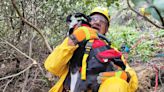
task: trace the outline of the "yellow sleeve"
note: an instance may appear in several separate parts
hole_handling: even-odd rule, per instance
[[[136,72],[135,73],[134,69],[132,69],[127,63],[126,65],[126,70],[125,71],[129,72],[129,73],[131,77],[130,81],[129,82],[129,92],[135,92],[137,90],[138,86],[138,80]]]
[[[64,71],[67,66],[68,61],[69,61],[72,56],[74,52],[78,46],[69,46],[68,43],[68,36],[63,42],[62,44],[56,47],[50,55],[49,55],[44,64],[45,68],[50,72],[55,75],[59,77],[61,76],[63,71]]]

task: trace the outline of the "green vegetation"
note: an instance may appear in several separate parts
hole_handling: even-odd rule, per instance
[[[163,49],[158,48],[158,46],[157,45],[161,42],[157,39],[161,37],[164,31],[137,31],[135,28],[131,27],[121,26],[115,25],[117,26],[112,26],[109,31],[109,34],[106,36],[112,41],[112,45],[120,49],[120,47],[124,44],[126,44],[131,50],[129,54],[129,60],[139,61],[138,60],[149,62],[147,61],[149,60],[161,50]],[[134,48],[131,48],[133,46],[136,45]],[[137,45],[138,40],[139,42]]]
[[[17,0],[17,5],[21,13],[25,15],[24,17],[30,22],[38,27],[44,34],[47,38],[51,46],[54,47],[60,43],[66,36],[66,33],[68,28],[65,22],[65,20],[66,16],[72,13],[76,12],[80,12],[84,13],[89,14],[92,8],[98,6],[104,6],[109,7],[110,13],[112,17],[111,20],[111,26],[109,30],[108,38],[114,43],[112,43],[115,47],[120,48],[123,43],[127,43],[125,44],[130,47],[134,45],[141,37],[141,36],[145,38],[133,49],[131,51],[129,54],[129,58],[136,59],[140,59],[143,61],[147,61],[160,49],[155,46],[160,42],[157,40],[152,38],[151,36],[159,38],[159,37],[163,37],[163,31],[157,31],[160,29],[155,28],[147,22],[145,21],[140,17],[130,10],[126,4],[127,3],[126,1],[114,0],[66,0],[68,1],[63,0],[59,1],[60,0],[42,0],[42,2],[39,0],[26,1],[24,0],[21,1]],[[20,39],[27,39],[27,37],[33,37],[35,33],[32,28],[28,27],[23,23],[20,20],[16,12],[13,8],[10,0],[4,0],[0,7],[1,7],[0,14],[0,35],[1,37],[10,41],[14,40],[15,42],[19,42]],[[135,2],[139,2],[134,0],[133,0],[133,4]],[[35,43],[40,46],[41,44],[39,43]],[[38,42],[42,42],[41,38]],[[38,34],[37,36],[36,34],[37,38],[39,38]],[[28,42],[28,39],[27,41],[24,42]],[[10,15],[8,16],[5,15]],[[14,38],[12,39],[9,38]]]
[[[104,6],[109,8],[110,13],[111,17],[111,21],[109,31],[106,36],[112,41],[112,45],[116,47],[120,50],[120,47],[125,43],[131,50],[129,54],[129,61],[136,62],[134,61],[148,62],[152,58],[158,56],[162,56],[164,53],[164,30],[158,28],[162,28],[158,18],[156,16],[157,12],[151,12],[149,19],[155,23],[160,25],[160,27],[153,25],[142,17],[132,11],[126,2],[129,1],[133,8],[138,12],[140,7],[146,0],[1,0],[0,3],[0,70],[1,68],[0,77],[1,78],[12,75],[18,73],[24,69],[28,68],[26,72],[20,73],[20,75],[0,81],[0,84],[4,84],[6,85],[1,85],[0,90],[3,90],[3,92],[11,92],[11,90],[14,92],[22,92],[26,91],[31,92],[48,92],[49,86],[48,88],[49,83],[45,76],[47,72],[44,68],[43,64],[46,58],[50,53],[45,42],[38,32],[32,27],[23,22],[13,6],[12,1],[16,1],[15,3],[20,13],[23,17],[25,19],[38,29],[43,34],[50,45],[53,48],[60,44],[65,37],[68,29],[68,27],[65,20],[68,15],[72,13],[79,12],[87,14],[90,14],[91,9],[97,6]],[[161,15],[163,18],[163,3],[160,3],[159,4],[159,0],[147,0],[150,1],[158,1],[153,3],[156,6],[160,6]],[[33,59],[36,60],[39,66],[32,65],[32,61],[17,50],[19,50],[26,54]],[[8,42],[18,49],[15,49],[7,43]],[[37,90],[31,91],[35,85]],[[160,0],[160,2],[163,2],[164,0]],[[37,91],[42,90],[43,91]]]

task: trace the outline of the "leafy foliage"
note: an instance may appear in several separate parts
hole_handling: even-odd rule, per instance
[[[135,14],[129,10],[126,4],[126,0],[16,0],[16,4],[24,18],[40,29],[48,39],[51,46],[54,47],[61,43],[66,34],[68,28],[65,21],[66,16],[72,13],[81,12],[86,14],[90,14],[91,9],[97,6],[103,6],[108,7],[111,15],[112,16],[111,21],[111,25],[107,36],[113,43],[111,44],[120,49],[121,45],[125,43],[129,47],[133,46],[141,37],[141,35],[145,38],[129,53],[129,59],[147,61],[153,56],[160,52],[164,52],[164,49],[159,47],[158,44],[163,42],[160,39],[164,38],[164,30],[160,30],[154,27]],[[38,61],[39,64],[43,67],[43,63],[45,59],[49,54],[49,53],[43,42],[39,35],[34,31],[34,29],[28,26],[20,20],[17,14],[12,5],[11,0],[1,0],[0,5],[0,41],[4,42],[6,40],[15,46],[20,50],[28,55]],[[7,45],[0,44],[0,55],[1,67],[5,65],[10,65],[10,67],[4,68],[5,73],[0,73],[0,77],[2,77],[13,74],[22,70],[32,63],[26,58]],[[43,89],[48,86],[45,81],[43,81],[42,75],[38,68],[39,67],[32,67],[28,72],[21,75],[16,78],[12,81],[14,83],[9,83],[11,81],[5,80],[0,82],[2,84],[8,83],[11,89],[16,92],[19,91],[23,91],[22,85],[24,81],[24,89],[30,92],[32,92],[31,89],[34,85],[38,83],[40,89],[40,85],[45,92],[47,92],[49,88],[47,89]],[[138,5],[143,4],[138,2],[144,1],[146,0],[132,0]],[[0,87],[0,90],[3,90],[4,86]],[[12,91],[9,89],[7,88],[6,91]],[[23,81],[21,80],[27,79],[28,80]]]
[[[157,46],[158,43],[160,43],[158,39],[156,38],[159,38],[163,33],[163,31],[156,31],[151,32],[145,31],[136,31],[135,28],[131,27],[119,26],[115,25],[117,26],[112,26],[109,31],[108,36],[108,37],[113,43],[111,44],[115,47],[119,48],[121,51],[121,46],[124,44],[126,44],[131,50],[129,54],[129,59],[132,60],[139,60],[148,62],[148,60],[149,60],[156,54],[161,50]],[[135,48],[130,48],[132,47],[135,45],[135,44],[137,45],[136,46]],[[140,41],[138,45],[137,42]],[[159,36],[159,32],[160,32],[160,34]]]

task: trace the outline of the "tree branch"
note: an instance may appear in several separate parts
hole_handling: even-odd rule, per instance
[[[23,73],[29,69],[35,64],[33,63],[31,64],[25,69],[18,73],[8,76],[1,78],[0,77],[0,81],[6,79],[17,76]]]
[[[43,39],[49,51],[52,52],[52,49],[48,43],[47,39],[45,37],[41,31],[35,26],[31,23],[26,20],[22,15],[18,9],[16,5],[16,1],[15,0],[11,0],[12,2],[12,4],[14,8],[19,16],[21,20],[29,26],[33,28],[33,29],[37,31],[37,34],[38,32]]]
[[[3,90],[3,92],[5,92],[10,82],[13,82],[11,81],[15,78],[14,77],[8,81],[5,86]]]
[[[160,18],[163,28],[164,26],[164,21],[159,10],[157,9],[158,8],[153,5],[149,6],[155,9],[157,13]]]
[[[30,57],[26,54],[21,51],[13,45],[10,43],[6,41],[4,42],[0,42],[6,44],[7,44],[13,48],[20,53],[32,61],[33,61],[34,64],[37,64],[36,60],[34,60],[34,59]]]
[[[25,92],[25,88],[27,84],[29,73],[29,69],[28,71],[27,69],[25,78],[24,83],[22,89],[22,91],[20,92]],[[29,44],[29,55],[31,58],[32,54],[32,42],[36,35],[33,35],[33,36],[30,41]]]
[[[6,41],[4,42],[0,42],[0,43],[7,44],[13,48],[26,57],[32,61],[33,61],[34,66],[36,64],[37,64],[43,76],[45,77],[45,76],[44,72],[39,63],[36,63],[38,62],[26,54],[21,51],[13,45],[10,43]]]
[[[129,0],[127,0],[128,7],[134,12],[137,14],[142,17],[150,23],[158,28],[163,29],[164,29],[164,27],[160,26],[156,24],[148,18],[145,16],[144,16],[131,7],[131,4],[130,6]]]

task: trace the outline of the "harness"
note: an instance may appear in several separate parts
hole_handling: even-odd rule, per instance
[[[98,53],[107,49],[110,49],[108,48],[107,48],[104,46],[96,48],[94,48],[94,51],[90,52],[93,47],[92,46],[92,45],[94,41],[95,40],[90,40],[86,43],[85,48],[85,50],[82,61],[81,75],[81,80],[86,80],[86,76],[87,64],[87,60],[89,57],[89,55],[92,55],[96,53],[94,52]],[[104,63],[108,62],[108,59],[104,59]],[[109,40],[106,41],[109,43],[105,43],[109,45],[111,44]],[[99,35],[99,37],[103,37],[105,36]],[[111,67],[113,68],[112,65]],[[114,68],[113,70],[115,70]]]
[[[86,73],[87,63],[87,59],[89,55],[90,51],[92,47],[92,44],[94,40],[89,40],[86,45],[85,47],[85,51],[83,56],[82,63],[81,77],[82,80],[86,80]]]
[[[97,81],[97,76],[100,74],[98,73],[110,71],[114,71],[117,69],[114,67],[114,63],[116,62],[110,62],[115,60],[113,58],[116,55],[114,54],[118,54],[119,58],[121,54],[122,53],[119,53],[114,49],[110,47],[110,41],[105,39],[106,38],[102,35],[98,34],[98,35],[100,39],[95,39],[86,41],[79,43],[79,48],[76,50],[75,50],[74,54],[71,59],[70,62],[70,71],[65,81],[65,85],[66,83],[67,85],[68,86],[63,88],[69,88],[70,80],[70,73],[76,73],[78,70],[80,73],[77,83],[75,87],[75,92],[82,92],[79,90],[83,90],[83,91],[88,89],[88,87],[93,90],[93,92],[97,91],[99,87],[100,84]],[[89,38],[90,38],[90,34],[88,33],[88,29],[84,27],[83,28],[84,32],[86,33],[86,37]],[[119,71],[116,75],[116,76],[120,76],[120,72]],[[125,67],[126,66],[122,66],[124,67],[121,67],[124,71]],[[117,59],[117,57],[114,58]],[[120,65],[122,65],[121,62]],[[112,56],[113,54],[114,56]],[[106,55],[107,54],[109,55]],[[109,57],[110,56],[112,57]]]

